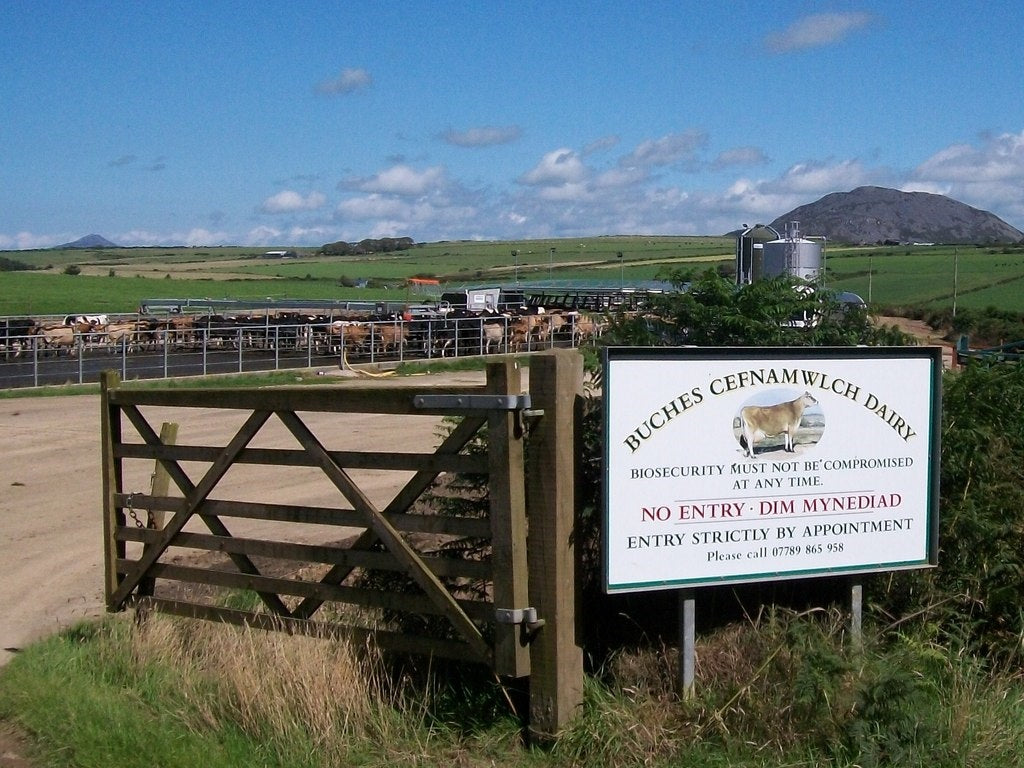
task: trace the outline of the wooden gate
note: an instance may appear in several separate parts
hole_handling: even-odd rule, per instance
[[[521,393],[520,370],[510,361],[488,365],[486,385],[441,391],[411,386],[270,387],[258,389],[133,389],[108,372],[102,382],[105,590],[108,611],[137,606],[183,615],[290,631],[341,634],[357,641],[371,639],[381,648],[483,662],[503,676],[531,676],[531,731],[552,736],[568,722],[582,698],[582,656],[576,640],[574,550],[574,415],[582,379],[582,360],[572,351],[553,351],[531,361],[530,395]],[[318,432],[317,416],[352,413],[457,417],[432,453],[389,452],[358,450],[332,448]],[[327,479],[334,503],[296,504],[224,497],[225,475],[238,466],[264,473],[305,471]],[[158,431],[148,409],[174,413],[248,412],[232,435],[211,446],[185,442],[170,429]],[[487,514],[445,514],[416,501],[443,476],[485,476]],[[356,477],[367,472],[402,472],[407,479],[390,501],[376,504]],[[350,535],[339,543],[324,543],[323,535],[290,537],[275,532],[307,529],[310,525],[331,526]],[[128,476],[155,462],[158,469],[149,488],[132,488]],[[272,422],[293,447],[260,447],[259,440]],[[242,589],[258,594],[259,606],[230,606]],[[254,523],[273,523],[275,534],[231,533]],[[410,618],[447,629],[427,634],[409,630]],[[471,557],[452,556],[461,548],[438,543],[475,541]],[[392,574],[391,579],[368,579],[367,574]],[[529,467],[523,444],[530,433]]]

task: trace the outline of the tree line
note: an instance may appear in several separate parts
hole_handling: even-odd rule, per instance
[[[415,241],[408,237],[393,238],[364,239],[356,243],[341,241],[325,244],[318,250],[318,254],[333,256],[343,256],[393,252],[410,249],[415,245]]]

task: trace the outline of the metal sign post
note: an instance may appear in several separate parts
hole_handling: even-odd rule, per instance
[[[693,698],[695,691],[695,604],[694,591],[690,589],[683,589],[678,591],[679,605],[679,679],[681,696],[685,701]]]

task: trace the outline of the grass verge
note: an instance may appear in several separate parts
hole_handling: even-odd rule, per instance
[[[1018,672],[990,669],[977,659],[904,636],[883,643],[869,638],[861,651],[845,645],[841,617],[823,612],[799,615],[779,611],[752,622],[727,626],[701,638],[698,647],[698,696],[685,702],[675,694],[674,649],[649,647],[620,652],[587,679],[583,710],[553,748],[543,752],[523,744],[521,726],[499,685],[485,673],[465,668],[394,666],[371,651],[328,640],[266,633],[156,616],[139,625],[120,617],[80,626],[25,650],[0,672],[0,718],[17,723],[31,735],[46,763],[81,766],[392,766],[723,766],[1003,766],[1016,764],[1024,749],[1024,685]]]

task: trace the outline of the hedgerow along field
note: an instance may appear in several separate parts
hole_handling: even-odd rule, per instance
[[[609,287],[668,277],[673,272],[698,274],[709,268],[728,272],[733,267],[735,243],[731,237],[642,237],[636,236],[510,241],[452,241],[422,244],[399,252],[353,256],[318,256],[315,248],[294,248],[297,258],[265,258],[266,247],[65,249],[3,252],[0,256],[29,265],[34,271],[0,272],[0,315],[62,314],[76,312],[134,312],[144,298],[384,300],[423,301],[430,296],[408,286],[408,277],[431,278],[451,286],[516,282],[533,284],[568,280]],[[826,249],[826,286],[859,294],[874,307],[952,308],[981,309],[990,307],[1024,313],[1024,246],[895,246],[849,247],[828,245]]]

